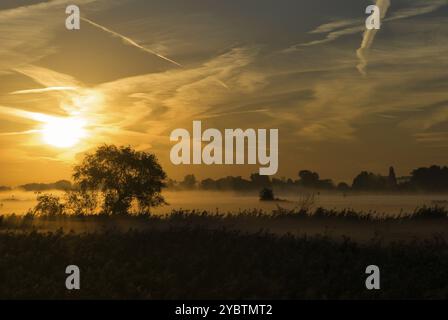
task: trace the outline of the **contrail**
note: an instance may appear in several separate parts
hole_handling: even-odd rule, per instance
[[[74,91],[77,89],[74,87],[70,87],[59,86],[55,87],[50,87],[34,89],[21,90],[12,92],[9,94],[14,95],[23,94],[42,93],[56,91]]]
[[[0,133],[0,136],[8,136],[23,135],[37,133],[42,131],[40,130],[32,129],[34,130],[30,130],[18,132],[12,132]]]
[[[183,67],[181,64],[173,60],[154,51],[144,47],[137,43],[133,40],[125,36],[107,28],[92,21],[86,18],[81,17],[83,18],[80,19],[116,37],[121,38],[124,42],[141,50],[150,54],[154,55],[179,67]]]
[[[370,48],[374,41],[376,34],[378,30],[374,29],[364,31],[363,39],[360,47],[356,53],[359,60],[359,65],[358,63],[357,68],[362,75],[366,75],[366,68],[368,63],[367,59],[365,55],[366,51]],[[384,18],[391,3],[390,0],[377,0],[376,5],[380,10],[381,19]]]
[[[46,115],[41,113],[27,111],[20,109],[2,106],[0,106],[0,114],[4,114],[21,118],[33,120],[39,122],[47,122],[55,118],[56,117]]]

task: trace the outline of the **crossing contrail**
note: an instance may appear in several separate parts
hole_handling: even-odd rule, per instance
[[[128,37],[125,36],[107,28],[90,20],[86,18],[81,17],[81,21],[82,20],[90,24],[95,27],[100,29],[112,35],[121,39],[126,43],[137,48],[138,48],[143,51],[156,56],[175,65],[179,67],[183,66],[179,63],[150,49],[144,47]]]
[[[357,68],[362,75],[366,75],[366,69],[368,62],[365,53],[370,48],[374,41],[376,34],[378,30],[374,29],[366,30],[363,35],[363,39],[360,47],[356,53],[359,60],[359,65],[358,63]],[[382,20],[386,16],[387,11],[391,4],[390,0],[376,0],[376,5],[380,10],[380,14]]]

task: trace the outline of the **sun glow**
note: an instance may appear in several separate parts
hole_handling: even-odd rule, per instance
[[[67,148],[72,147],[79,143],[81,139],[86,136],[86,131],[85,129],[86,123],[83,119],[77,118],[54,118],[46,120],[42,130],[42,136],[45,143],[52,146],[60,148]]]

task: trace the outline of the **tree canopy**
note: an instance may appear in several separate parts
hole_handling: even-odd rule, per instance
[[[103,198],[103,203],[102,208],[105,214],[127,214],[129,211],[134,200],[137,203],[141,212],[149,212],[150,208],[161,205],[166,203],[161,193],[162,189],[165,185],[166,174],[160,165],[155,155],[150,153],[137,151],[128,146],[102,145],[93,154],[87,154],[81,164],[75,167],[73,177],[82,192],[94,192],[101,191]]]

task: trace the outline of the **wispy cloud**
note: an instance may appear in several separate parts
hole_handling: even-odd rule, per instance
[[[365,29],[364,19],[349,19],[334,21],[320,25],[308,33],[313,34],[326,34],[324,38],[303,43],[296,44],[284,50],[285,53],[288,53],[303,49],[305,47],[320,45],[334,41],[344,36],[347,36],[363,32]],[[448,4],[447,0],[417,0],[410,3],[410,7],[394,11],[388,18],[383,19],[384,22],[393,21],[413,17],[430,13]],[[384,1],[377,0],[380,5]]]
[[[11,9],[0,10],[0,29],[2,34],[1,38],[0,55],[0,73],[4,73],[11,69],[24,63],[32,63],[49,54],[54,53],[56,49],[51,42],[54,37],[56,31],[63,26],[60,19],[64,19],[65,6],[73,3],[73,1],[67,0],[53,0],[30,5],[19,6]],[[104,0],[79,0],[76,5],[85,6],[99,2],[104,2]]]

